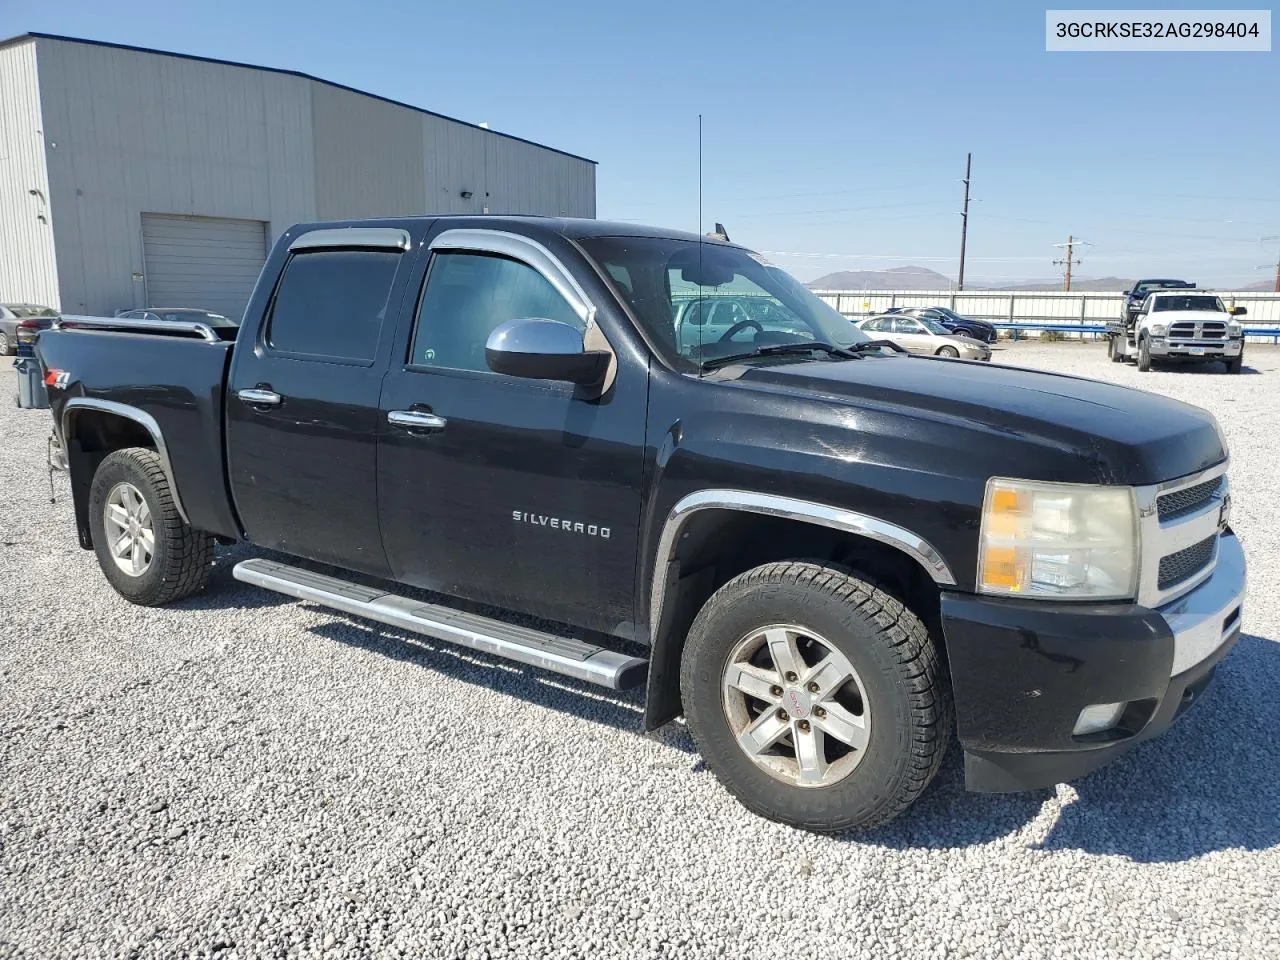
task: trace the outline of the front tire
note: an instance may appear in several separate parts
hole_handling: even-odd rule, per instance
[[[1226,370],[1228,374],[1237,374],[1241,373],[1243,362],[1243,354],[1231,359],[1226,362]]]
[[[156,451],[145,448],[127,448],[110,453],[100,464],[94,476],[89,495],[89,518],[95,552],[101,569],[115,590],[126,600],[144,606],[158,606],[184,598],[202,590],[209,577],[214,551],[214,538],[185,524],[174,503],[168,480]]]
[[[729,581],[706,602],[690,629],[681,665],[681,693],[689,729],[708,767],[732,795],[758,815],[802,829],[825,832],[879,826],[908,808],[935,777],[950,737],[951,713],[935,646],[920,619],[896,599],[840,568],[808,562],[786,561],[759,566]]]
[[[959,357],[959,351],[954,347],[949,345],[945,345],[937,349],[936,356],[954,359]]]
[[[1139,372],[1149,372],[1151,368],[1151,358],[1149,341],[1145,337],[1139,340],[1137,365]]]

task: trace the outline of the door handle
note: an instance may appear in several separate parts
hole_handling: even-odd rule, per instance
[[[254,388],[242,389],[237,392],[237,397],[244,402],[252,405],[273,407],[281,405],[282,399],[281,395],[267,389]]]
[[[387,417],[389,423],[398,426],[413,429],[423,429],[436,430],[444,428],[447,423],[447,419],[428,412],[413,410],[394,410],[388,412]]]

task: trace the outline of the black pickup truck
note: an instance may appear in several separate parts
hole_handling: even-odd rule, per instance
[[[1120,322],[1131,331],[1148,295],[1156,291],[1167,290],[1196,290],[1196,283],[1175,279],[1142,279],[1135,282],[1130,290],[1124,291],[1124,299],[1121,309]]]
[[[79,538],[122,597],[141,605],[177,601],[205,586],[217,544],[246,540],[275,553],[236,564],[236,578],[348,613],[615,689],[645,683],[646,730],[683,716],[710,769],[750,810],[818,831],[877,825],[900,813],[929,785],[955,732],[964,750],[967,786],[987,792],[1038,788],[1084,774],[1169,726],[1205,686],[1239,634],[1246,564],[1228,521],[1227,449],[1213,417],[1196,407],[1098,382],[995,365],[905,355],[876,342],[759,255],[729,242],[608,222],[513,217],[421,218],[297,225],[276,242],[238,331],[120,319],[65,318],[37,344],[52,397],[57,461],[69,468]],[[745,306],[741,317],[687,304],[721,297]]]

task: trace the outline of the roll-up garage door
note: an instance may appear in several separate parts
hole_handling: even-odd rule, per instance
[[[201,308],[236,319],[241,318],[266,256],[266,229],[262,221],[154,214],[143,213],[142,225],[147,306]]]

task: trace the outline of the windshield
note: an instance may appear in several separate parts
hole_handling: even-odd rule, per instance
[[[14,305],[9,308],[17,318],[23,319],[38,318],[58,318],[58,313],[54,310],[48,307],[29,305]]]
[[[844,347],[870,339],[850,321],[779,268],[743,248],[671,238],[621,237],[591,237],[579,241],[610,279],[616,292],[630,306],[649,337],[670,363],[685,370],[710,360],[747,353],[762,347],[810,341]]]
[[[1175,311],[1203,311],[1226,312],[1223,304],[1218,297],[1206,295],[1189,295],[1185,296],[1160,296],[1153,298],[1152,312]]]
[[[1193,286],[1183,281],[1171,280],[1159,280],[1140,283],[1134,288],[1134,293],[1139,295],[1151,292],[1156,290],[1185,288]]]

